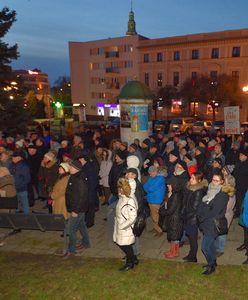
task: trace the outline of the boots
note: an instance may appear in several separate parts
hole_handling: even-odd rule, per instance
[[[164,256],[167,258],[171,256],[172,254],[173,256],[174,250],[174,244],[172,241],[170,244],[170,250],[164,253]]]
[[[179,255],[179,243],[177,243],[171,242],[171,247],[169,251],[164,253],[164,256],[167,258],[171,258],[178,257]]]

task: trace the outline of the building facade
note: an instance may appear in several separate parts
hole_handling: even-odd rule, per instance
[[[227,74],[238,80],[241,88],[248,85],[248,29],[234,30],[219,32],[206,33],[156,39],[150,39],[136,34],[134,15],[131,10],[129,17],[127,36],[89,42],[69,42],[72,92],[72,103],[86,104],[86,115],[109,114],[107,110],[102,109],[117,103],[117,97],[121,88],[127,81],[136,79],[146,84],[156,94],[160,88],[169,85],[179,88],[186,79],[204,75],[215,77],[221,74]],[[170,111],[162,112],[168,117],[172,117],[181,113],[180,106],[181,100],[176,99],[174,104],[172,103]],[[241,115],[242,120],[247,120],[247,99],[241,105],[242,110]],[[201,107],[197,101],[193,108],[201,112],[212,114],[208,107]],[[221,108],[217,113],[217,118],[223,118]],[[110,115],[115,115],[114,110],[110,111]]]

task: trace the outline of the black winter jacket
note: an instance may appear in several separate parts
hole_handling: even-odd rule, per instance
[[[118,192],[117,183],[119,178],[125,175],[125,171],[127,167],[126,163],[124,160],[122,163],[118,164],[115,161],[113,164],[109,174],[109,184],[111,192],[114,196],[118,197]]]
[[[65,197],[66,199],[66,207],[68,212],[83,213],[87,212],[89,203],[88,200],[88,182],[87,177],[84,176],[82,172],[78,171],[76,174],[70,175],[66,189]]]
[[[182,190],[178,190],[180,191],[174,191],[170,197],[168,201],[167,208],[165,212],[166,217],[167,221],[167,237],[168,241],[176,241],[181,239],[183,230],[183,221],[181,215],[182,208],[183,204],[183,194]]]
[[[191,185],[188,183],[184,193],[183,207],[182,214],[184,222],[184,225],[190,225],[197,224],[197,210],[199,206],[202,201],[203,196],[206,194],[208,184],[207,180],[204,179],[203,181],[195,185]]]
[[[213,200],[209,203],[201,202],[201,203],[198,208],[197,213],[198,218],[199,222],[199,226],[204,235],[216,238],[218,235],[215,228],[215,219],[218,219],[225,216],[226,210],[227,205],[229,198],[228,194],[222,191],[218,192],[220,193],[217,193]]]

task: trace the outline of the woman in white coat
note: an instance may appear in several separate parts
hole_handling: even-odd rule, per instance
[[[109,185],[108,180],[110,171],[113,163],[112,160],[112,152],[109,150],[104,148],[102,154],[103,158],[100,165],[99,175],[100,179],[99,183],[102,187],[103,188],[104,200],[102,203],[102,205],[107,204],[108,202],[108,200],[111,194]]]
[[[133,193],[131,193],[131,187],[127,178],[120,178],[118,181],[118,187],[119,197],[118,202],[116,208],[116,212],[114,230],[113,239],[114,241],[126,255],[126,262],[124,266],[119,271],[125,272],[133,268],[135,263],[136,258],[134,254],[132,246],[135,242],[135,237],[132,230],[132,226],[135,222],[137,217],[137,211],[138,207],[136,199]]]

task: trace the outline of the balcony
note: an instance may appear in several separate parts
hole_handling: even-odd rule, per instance
[[[112,52],[106,52],[105,54],[105,58],[118,58],[119,56],[119,52],[115,51],[110,51]]]
[[[106,68],[106,73],[119,73],[119,69],[116,67],[110,67]]]

